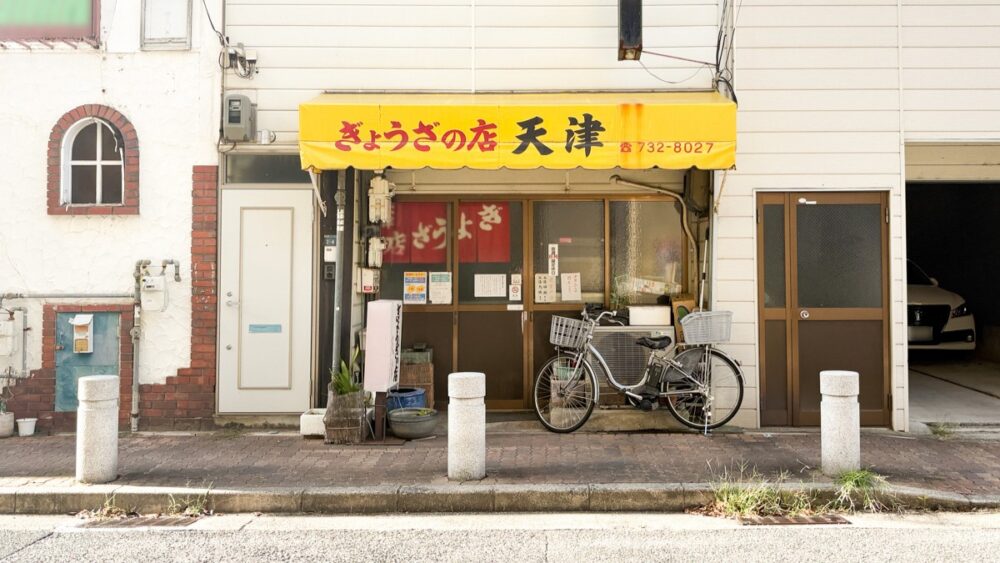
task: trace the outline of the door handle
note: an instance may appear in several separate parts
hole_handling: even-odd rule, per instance
[[[230,306],[230,307],[239,305],[239,301],[230,300],[226,300],[225,303],[226,306]]]
[[[809,318],[810,314],[808,310],[801,310],[800,313],[800,318],[804,320]]]

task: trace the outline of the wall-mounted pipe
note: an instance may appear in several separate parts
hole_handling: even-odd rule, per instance
[[[625,180],[618,175],[612,175],[608,180],[613,184],[626,186],[654,191],[667,195],[678,201],[682,209],[681,219],[684,232],[697,256],[698,249],[696,240],[689,227],[687,217],[688,211],[682,195],[662,187]]]
[[[181,282],[181,277],[179,272],[180,262],[174,259],[168,259],[162,261],[161,266],[165,273],[168,265],[173,265],[174,269],[174,282]]]

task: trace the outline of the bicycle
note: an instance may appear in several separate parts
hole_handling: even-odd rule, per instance
[[[706,311],[689,313],[681,321],[686,341],[679,353],[670,336],[640,338],[635,343],[651,351],[642,378],[633,385],[622,384],[615,377],[604,358],[592,343],[594,329],[607,317],[617,318],[617,311],[604,311],[592,318],[592,307],[586,306],[582,313],[582,320],[554,316],[550,329],[550,340],[558,352],[540,368],[534,387],[534,407],[539,420],[549,431],[567,434],[578,429],[587,421],[599,399],[600,388],[591,358],[595,358],[610,385],[636,407],[647,412],[657,405],[665,406],[678,421],[687,427],[707,432],[725,425],[735,416],[741,405],[744,392],[744,377],[738,362],[715,345],[729,340],[732,313],[727,311]]]

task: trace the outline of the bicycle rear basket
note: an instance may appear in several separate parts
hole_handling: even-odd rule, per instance
[[[557,316],[553,316],[550,329],[550,343],[555,346],[569,348],[578,348],[582,347],[586,334],[586,323],[580,320]]]
[[[680,320],[683,328],[683,339],[686,344],[696,344],[724,343],[730,341],[732,318],[732,311],[701,311],[689,313]]]

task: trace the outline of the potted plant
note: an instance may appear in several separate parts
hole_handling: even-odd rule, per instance
[[[363,391],[360,385],[355,381],[354,372],[359,351],[356,349],[352,357],[350,366],[342,360],[340,370],[335,372],[331,370],[332,379],[329,387],[328,402],[324,420],[326,431],[325,442],[337,444],[354,443],[360,443],[365,438],[365,419],[366,411]]]
[[[7,411],[7,401],[9,397],[8,383],[0,383],[0,438],[5,438],[13,436],[14,432],[14,414]]]

